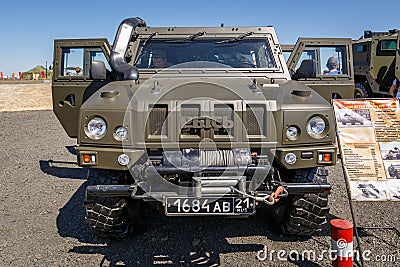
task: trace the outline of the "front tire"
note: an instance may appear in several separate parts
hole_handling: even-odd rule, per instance
[[[308,194],[292,197],[291,202],[287,208],[287,210],[285,218],[281,225],[282,233],[290,235],[314,235],[319,234],[326,223],[327,223],[326,216],[329,212],[328,201],[328,191],[323,193],[313,194]],[[294,182],[301,183],[309,182],[312,183],[327,183],[327,176],[328,174],[326,170],[322,168],[312,168],[308,169],[301,169],[296,171]]]
[[[365,83],[356,83],[355,85],[355,89],[354,98],[365,98],[372,97],[372,93],[367,84]]]
[[[93,232],[97,235],[105,237],[123,237],[129,233],[129,223],[128,200],[120,197],[89,197],[87,196],[85,205],[86,207],[86,215],[85,219]],[[114,185],[121,184],[124,178],[124,174],[122,172],[109,170],[95,169],[90,169],[88,177],[87,185]]]

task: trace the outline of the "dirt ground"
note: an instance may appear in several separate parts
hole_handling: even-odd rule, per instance
[[[313,259],[296,254],[309,250],[315,251],[319,257],[321,252],[330,249],[331,243],[329,225],[325,227],[321,235],[308,238],[284,236],[279,232],[279,226],[273,223],[265,209],[259,209],[255,215],[247,219],[235,219],[210,217],[180,218],[166,218],[161,210],[147,209],[142,212],[143,220],[135,228],[134,235],[123,239],[109,239],[96,237],[89,230],[84,220],[85,213],[83,204],[86,170],[76,166],[75,146],[76,140],[68,137],[51,110],[30,111],[0,112],[0,249],[0,266],[285,266],[331,266],[329,255],[324,253],[322,258]],[[372,251],[365,266],[383,266],[387,267],[400,265],[400,238],[391,230],[377,230],[361,230],[362,249]],[[400,214],[399,203],[379,202],[381,203],[353,203],[359,225],[368,226],[394,226],[400,229]],[[334,186],[330,199],[331,210],[328,219],[339,218],[351,220],[341,165],[328,168],[330,173],[329,180]],[[50,84],[38,84],[36,89],[30,85],[22,86],[16,90],[21,95],[20,100],[30,95],[33,89],[44,94],[50,90]],[[16,92],[4,85],[0,85],[1,100],[13,98]],[[377,261],[377,256],[388,257],[396,256],[395,261]],[[260,260],[257,256],[260,251],[266,251],[267,259]],[[36,105],[37,109],[51,109],[51,103],[46,106]],[[28,107],[15,100],[14,107]],[[50,99],[49,93],[37,97],[41,99]],[[277,253],[281,250],[285,252],[279,259]],[[33,101],[29,109],[34,108]]]
[[[5,82],[1,81],[0,84],[0,112],[5,111],[12,111],[35,110],[47,110],[52,109],[51,83],[42,81],[27,83],[16,82],[10,83]]]

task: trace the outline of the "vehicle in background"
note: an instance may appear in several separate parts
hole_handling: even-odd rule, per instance
[[[364,32],[364,35],[358,40],[353,41],[353,60],[355,76],[355,98],[382,97],[393,97],[389,94],[389,90],[395,78],[400,79],[400,49],[399,30],[390,30],[387,32],[373,32],[368,30]]]

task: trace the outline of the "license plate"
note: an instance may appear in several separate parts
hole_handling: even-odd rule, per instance
[[[166,202],[166,215],[183,215],[187,214],[196,215],[250,215],[255,213],[255,203],[253,199],[247,198],[234,197],[212,198],[200,198],[200,199],[192,197],[167,197]]]

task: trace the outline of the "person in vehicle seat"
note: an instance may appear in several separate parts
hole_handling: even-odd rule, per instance
[[[251,62],[243,53],[239,52],[238,52],[234,54],[233,58],[234,62],[232,65],[232,67],[241,68],[253,68],[254,66]]]
[[[82,70],[78,65],[75,69],[75,75],[77,76],[81,76],[82,74]]]
[[[331,74],[335,75],[336,74],[340,74],[340,72],[338,70],[338,59],[335,57],[330,57],[327,62],[326,67],[329,69],[324,71],[324,74]]]
[[[166,56],[166,52],[162,50],[153,50],[152,53],[153,60],[153,64],[154,68],[164,68],[168,66]]]
[[[399,80],[397,80],[396,77],[393,81],[393,82],[390,88],[389,92],[392,97],[400,98],[399,86],[400,84]]]
[[[243,68],[251,68],[253,67],[249,60],[243,56],[240,59],[240,67]]]

